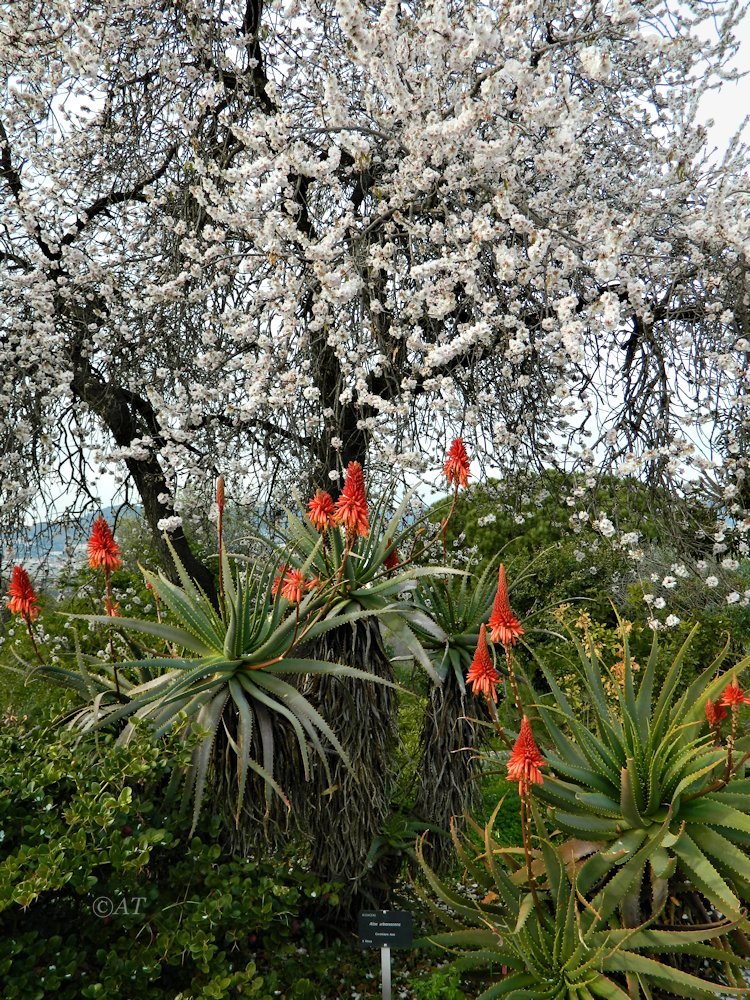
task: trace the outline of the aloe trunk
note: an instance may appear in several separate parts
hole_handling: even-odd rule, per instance
[[[462,691],[455,673],[451,669],[442,684],[433,686],[425,712],[420,740],[417,790],[414,811],[422,819],[446,831],[446,835],[430,834],[424,849],[424,856],[433,869],[442,870],[454,862],[455,854],[449,835],[451,820],[455,817],[459,829],[463,829],[463,817],[469,811],[475,811],[479,802],[477,749],[481,739],[481,731],[477,719],[487,715],[485,706],[468,691]]]
[[[384,906],[389,892],[388,879],[378,865],[371,869],[367,863],[367,854],[388,813],[393,782],[393,753],[397,736],[395,692],[382,684],[365,684],[323,675],[310,677],[305,696],[328,721],[350,761],[351,770],[332,752],[329,758],[330,782],[322,765],[316,761],[305,799],[304,825],[311,842],[311,868],[323,880],[344,883],[340,896],[342,913],[353,914],[360,905]],[[312,655],[317,659],[358,667],[378,677],[393,681],[393,671],[383,646],[379,626],[374,619],[366,619],[335,629],[316,641]]]
[[[289,806],[257,773],[250,771],[247,776],[245,794],[238,814],[237,809],[239,782],[236,751],[237,733],[237,712],[230,706],[225,713],[225,724],[218,729],[209,782],[209,794],[213,811],[219,815],[221,822],[220,840],[225,851],[232,857],[244,857],[287,844],[291,836],[298,831],[304,781],[298,744],[286,719],[269,718],[273,733],[275,778],[289,800]],[[262,756],[262,746],[255,745],[254,750],[257,756]]]

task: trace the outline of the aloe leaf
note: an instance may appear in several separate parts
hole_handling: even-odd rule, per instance
[[[342,664],[316,660],[296,658],[289,658],[269,665],[261,669],[249,669],[253,675],[274,676],[285,674],[297,675],[302,674],[330,674],[331,676],[352,678],[379,684],[390,687],[396,690],[403,690],[394,682],[376,675],[368,671]]]
[[[538,709],[540,717],[561,758],[574,767],[587,768],[588,762],[572,741],[565,735],[557,725],[547,707],[540,705]]]
[[[208,734],[194,750],[192,767],[194,774],[194,804],[192,825],[189,836],[195,831],[202,804],[209,763],[212,755],[217,731],[220,719],[229,696],[228,690],[223,689],[201,710],[196,721],[200,727],[208,730]]]
[[[229,690],[238,713],[237,736],[237,743],[238,747],[237,758],[238,789],[235,816],[235,821],[238,825],[244,801],[253,730],[253,714],[241,685],[236,679],[230,678],[228,684]]]
[[[599,792],[587,792],[579,791],[575,797],[580,804],[588,810],[599,816],[614,818],[619,818],[622,814],[619,802]]]
[[[135,631],[156,636],[168,643],[176,644],[200,655],[216,654],[216,648],[207,644],[193,633],[176,627],[146,620],[117,617],[114,621],[117,629]],[[83,620],[113,627],[113,617],[101,615],[66,614],[65,617]]]
[[[305,731],[309,735],[322,759],[325,760],[324,752],[311,723],[305,718],[300,719],[293,711],[280,701],[273,699],[254,683],[250,676],[242,673],[237,680],[251,698],[259,701],[288,720],[292,726],[299,746],[303,765],[303,771],[305,778],[309,778],[310,771],[309,764],[309,750],[305,736]]]
[[[710,794],[683,804],[681,808],[681,817],[689,821],[699,823],[706,823],[750,833],[750,816],[727,804],[716,800],[712,794]]]
[[[601,852],[604,857],[611,858],[616,865],[620,865],[624,863],[641,847],[647,836],[646,830],[642,828],[629,830],[616,840],[603,847]]]
[[[476,928],[432,934],[421,939],[421,943],[436,945],[452,949],[457,948],[474,947],[490,949],[499,943],[499,935],[492,930]],[[419,946],[420,941],[414,943]]]
[[[300,717],[304,716],[310,719],[319,730],[325,735],[341,758],[345,766],[350,770],[351,766],[348,756],[328,724],[304,696],[293,687],[278,677],[259,671],[253,675],[252,681],[256,684],[284,699],[285,704]]]
[[[742,913],[741,903],[729,886],[703,852],[684,830],[672,848],[689,877],[700,891],[723,913],[731,917],[740,917]]]
[[[598,915],[594,924],[595,929],[606,925],[607,921],[620,905],[625,896],[642,877],[645,863],[661,844],[661,840],[668,827],[668,819],[655,836],[649,837],[641,847],[628,860],[599,892],[592,901],[592,909]]]
[[[529,987],[537,983],[536,977],[532,976],[527,973],[517,973],[503,979],[486,990],[478,996],[477,1000],[496,1000],[500,997],[511,997],[515,994],[522,995],[530,999]]]
[[[625,824],[621,821],[583,814],[575,814],[555,811],[555,819],[557,824],[567,832],[593,840],[607,840],[621,832]]]
[[[621,769],[621,785],[620,804],[622,815],[629,825],[633,827],[641,827],[645,824],[637,804],[634,786],[638,781],[633,760],[629,759],[628,766]]]
[[[650,862],[653,874],[656,879],[667,879],[673,876],[676,865],[676,859],[671,855],[667,849],[660,847],[655,851],[650,860]]]
[[[642,675],[636,702],[636,711],[639,719],[650,720],[653,690],[658,656],[658,633],[654,631],[650,654]],[[644,743],[648,736],[648,725],[641,737]]]
[[[144,575],[157,594],[179,621],[182,627],[193,633],[196,638],[212,651],[219,651],[223,649],[223,625],[199,603],[191,601],[184,591],[162,576],[158,577],[146,571]]]
[[[690,836],[700,849],[719,863],[721,869],[728,869],[746,884],[750,883],[750,858],[746,852],[739,850],[737,846],[716,830],[704,825],[692,823],[687,828]]]
[[[616,784],[599,773],[584,767],[579,767],[571,765],[565,760],[549,752],[547,758],[549,765],[556,772],[562,775],[592,789],[597,790],[610,797],[619,793],[619,780]]]
[[[573,811],[580,806],[579,794],[588,794],[580,792],[579,786],[566,782],[554,775],[545,776],[542,785],[532,785],[532,794],[533,798],[558,807]],[[600,795],[603,793],[590,793]]]
[[[269,776],[273,779],[275,743],[270,711],[257,699],[253,706],[257,721],[261,739],[261,746],[263,761],[263,768]],[[269,792],[271,786],[267,783],[266,788]]]
[[[661,742],[668,719],[673,696],[678,686],[681,675],[683,661],[686,655],[693,637],[698,629],[697,624],[691,631],[675,657],[662,685],[659,697],[652,718],[652,726],[650,736],[649,749],[653,751]]]
[[[646,956],[614,950],[604,961],[604,971],[612,971],[641,974],[664,983],[665,988],[678,995],[701,998],[712,995],[731,994],[750,994],[750,989],[734,989],[722,984],[715,984]]]
[[[579,746],[586,757],[591,768],[599,773],[615,785],[619,780],[621,763],[615,759],[601,743],[582,725],[575,720],[570,720],[571,730]]]
[[[610,936],[613,944],[627,942],[628,947],[634,950],[652,950],[666,954],[677,948],[686,948],[722,937],[730,933],[741,922],[736,920],[723,920],[695,929],[669,929],[663,930],[647,928],[633,930],[623,929],[611,931]],[[742,956],[737,956],[738,960],[742,962]]]

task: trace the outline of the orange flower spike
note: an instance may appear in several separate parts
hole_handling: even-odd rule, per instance
[[[307,582],[301,570],[295,569],[288,569],[285,574],[281,586],[281,596],[291,603],[298,604],[302,601],[303,596],[308,587]]]
[[[400,557],[397,549],[393,548],[389,553],[384,561],[384,565],[387,570],[390,571],[397,569],[400,564]]]
[[[470,465],[468,456],[462,437],[454,439],[448,451],[443,469],[450,485],[468,487]]]
[[[496,686],[501,677],[495,668],[488,648],[485,625],[483,623],[480,627],[480,632],[477,646],[472,663],[466,678],[467,683],[472,686],[472,691],[475,695],[484,694],[488,699],[492,698],[493,702],[497,703],[497,691]]]
[[[272,582],[271,593],[274,598],[277,596],[280,586],[281,586],[288,569],[287,564],[283,563],[279,566],[279,571]]]
[[[528,717],[524,715],[522,721],[520,732],[510,756],[507,767],[507,780],[519,782],[519,793],[523,795],[529,784],[542,784],[543,778],[540,768],[547,763],[536,744]]]
[[[499,642],[506,647],[514,645],[517,639],[524,634],[524,630],[510,608],[504,564],[499,567],[498,587],[488,625],[491,629],[490,638],[491,642]]]
[[[740,687],[735,676],[731,683],[725,688],[720,700],[719,704],[723,706],[732,707],[737,706],[745,702],[745,693]]]
[[[223,514],[225,507],[225,481],[223,476],[219,476],[217,481],[216,492],[216,503],[219,514]]]
[[[33,620],[39,615],[38,598],[33,588],[27,571],[17,564],[13,569],[8,591],[8,597],[7,608],[11,613],[20,615],[28,622]]]
[[[369,527],[368,510],[362,466],[357,461],[353,461],[348,464],[344,487],[335,506],[334,521],[338,524],[343,524],[350,535],[365,537],[369,534]]]
[[[705,713],[708,724],[711,729],[716,728],[727,715],[727,711],[720,703],[716,704],[710,699],[708,699],[705,708]]]
[[[320,533],[324,531],[332,525],[335,511],[335,506],[332,498],[329,493],[321,489],[317,489],[314,496],[308,503],[308,517],[314,528]]]
[[[91,535],[88,544],[88,552],[89,564],[92,569],[103,569],[106,573],[118,570],[121,566],[120,551],[106,520],[100,516],[94,522]]]

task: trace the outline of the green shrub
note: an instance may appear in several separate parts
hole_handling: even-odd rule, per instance
[[[93,743],[76,745],[71,739],[14,724],[0,732],[0,903],[0,973],[4,998],[29,1000],[55,995],[64,998],[130,996],[156,998],[250,996],[264,999],[306,974],[297,949],[322,950],[308,913],[310,906],[337,902],[332,887],[321,884],[291,857],[229,859],[224,857],[217,842],[217,817],[207,817],[191,841],[186,841],[187,824],[169,793],[170,776],[189,751],[174,744],[157,745],[139,733],[128,747],[115,746],[106,736]]]

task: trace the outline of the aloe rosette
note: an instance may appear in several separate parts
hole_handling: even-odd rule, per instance
[[[423,637],[428,636],[430,643],[445,644],[447,636],[418,600],[413,600],[419,581],[438,576],[464,576],[463,571],[442,566],[415,566],[408,554],[406,563],[389,567],[389,557],[410,552],[420,544],[428,522],[426,517],[410,521],[404,521],[414,492],[407,492],[395,510],[391,512],[393,489],[386,491],[370,513],[370,530],[366,536],[351,537],[341,528],[332,526],[320,531],[308,519],[287,510],[287,525],[283,535],[283,557],[290,566],[303,567],[320,582],[311,606],[330,605],[331,613],[339,615],[363,611],[376,612],[379,625],[396,638],[436,684],[440,679]]]
[[[171,582],[162,574],[143,573],[147,582],[170,613],[173,623],[105,616],[70,616],[158,638],[179,655],[163,655],[117,664],[124,677],[137,670],[151,674],[148,680],[123,688],[124,702],[116,698],[109,674],[81,677],[72,672],[69,681],[80,690],[98,689],[88,705],[76,713],[71,723],[83,731],[128,720],[119,738],[126,743],[133,731],[133,719],[149,722],[158,738],[183,718],[191,719],[204,737],[193,751],[186,787],[194,792],[194,823],[200,810],[217,736],[224,732],[236,759],[236,819],[242,810],[249,770],[256,772],[271,790],[286,798],[274,775],[274,721],[284,723],[294,732],[305,777],[309,777],[311,748],[327,768],[325,741],[339,754],[348,767],[346,754],[327,721],[290,681],[296,675],[324,674],[383,684],[389,683],[355,667],[296,656],[300,643],[310,643],[326,632],[366,616],[366,612],[336,614],[310,594],[294,607],[275,592],[276,562],[237,571],[221,548],[223,591],[220,612],[188,575],[172,550],[181,586]],[[55,679],[63,679],[58,668]]]
[[[537,812],[538,845],[534,852],[535,892],[518,875],[517,851],[499,846],[491,837],[492,822],[484,829],[479,854],[469,841],[455,836],[456,849],[465,871],[462,881],[475,883],[474,897],[440,879],[426,863],[420,846],[416,852],[430,888],[443,905],[439,907],[424,889],[420,893],[440,923],[451,928],[446,932],[431,934],[421,941],[444,948],[453,956],[450,966],[462,973],[479,973],[495,981],[479,994],[478,1000],[494,1000],[501,997],[531,1000],[623,1000],[667,994],[692,997],[706,997],[747,993],[740,974],[743,960],[724,945],[728,934],[737,928],[739,921],[721,917],[698,929],[655,928],[650,925],[658,911],[637,927],[618,926],[618,915],[646,865],[661,848],[661,839],[667,836],[668,822],[663,822],[653,836],[622,860],[615,874],[587,902],[582,896],[578,875],[564,847],[552,843]],[[677,956],[721,962],[727,982],[716,984],[669,964]]]
[[[441,576],[421,580],[414,594],[414,604],[439,628],[425,629],[417,621],[415,629],[420,641],[428,651],[438,676],[442,682],[452,673],[461,692],[465,693],[465,673],[470,668],[477,644],[480,626],[489,617],[495,592],[497,571],[496,563],[493,559],[477,579],[469,570],[461,575]]]
[[[717,746],[705,718],[706,703],[718,700],[732,677],[739,677],[750,663],[750,656],[720,674],[727,648],[681,692],[680,685],[684,661],[694,629],[673,661],[657,693],[655,683],[658,647],[656,634],[649,659],[637,685],[627,638],[624,634],[623,678],[621,684],[610,674],[615,697],[608,697],[602,679],[608,672],[597,657],[593,642],[587,650],[578,642],[580,685],[590,701],[594,721],[590,728],[584,725],[547,668],[540,663],[552,695],[536,709],[554,749],[545,751],[551,772],[532,790],[536,799],[550,806],[552,820],[582,856],[577,885],[585,895],[628,859],[648,855],[652,899],[666,900],[671,878],[674,891],[680,876],[700,892],[717,912],[739,920],[750,897],[750,780],[744,777],[744,740],[737,744],[731,767],[725,746]],[[644,899],[639,882],[625,904],[631,922],[638,923]]]

